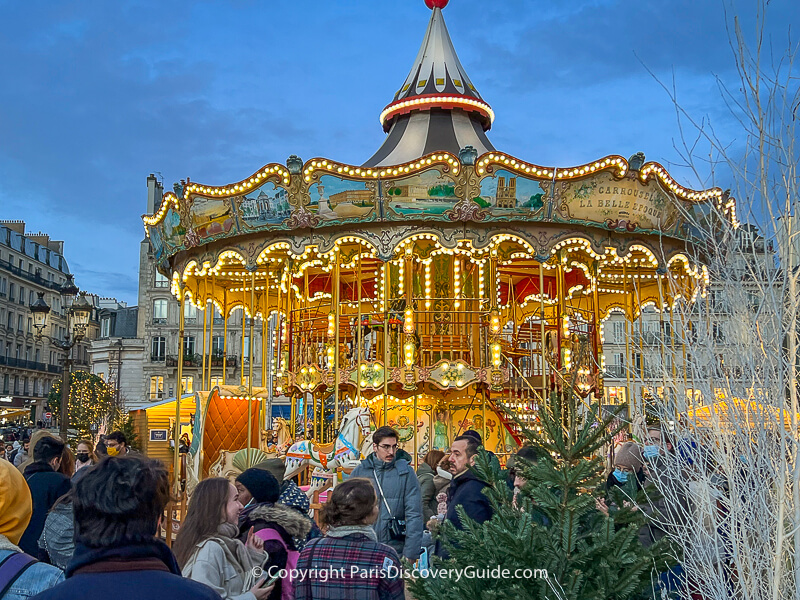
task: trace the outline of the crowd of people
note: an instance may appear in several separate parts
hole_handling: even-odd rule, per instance
[[[468,515],[479,523],[491,517],[491,505],[481,490],[485,485],[470,469],[482,440],[474,430],[456,438],[448,454],[438,450],[430,451],[415,473],[409,455],[399,448],[399,435],[391,427],[381,427],[373,433],[373,451],[353,472],[349,479],[332,490],[319,516],[321,528],[311,517],[308,497],[293,480],[285,480],[285,462],[272,458],[242,472],[233,483],[223,478],[208,478],[196,486],[171,548],[163,540],[162,520],[171,495],[166,467],[131,450],[120,431],[104,436],[97,448],[88,440],[77,441],[74,452],[59,438],[44,429],[8,436],[0,462],[0,600],[28,599],[105,598],[125,590],[126,598],[223,598],[233,600],[276,600],[336,598],[397,600],[405,598],[401,556],[411,561],[434,552],[446,557],[446,551],[434,543],[431,533],[445,519],[461,528],[456,506],[462,506]],[[300,573],[323,573],[327,576],[296,576]]]
[[[399,447],[399,433],[387,426],[373,432],[373,451],[354,470],[349,479],[333,488],[318,518],[323,529],[309,516],[309,499],[293,480],[285,480],[285,462],[271,458],[242,472],[233,483],[220,477],[202,480],[194,490],[171,549],[162,540],[162,519],[171,494],[165,466],[131,451],[121,431],[106,435],[98,449],[88,439],[77,442],[74,455],[61,439],[41,430],[5,447],[5,460],[0,460],[0,600],[83,598],[106,598],[124,588],[126,598],[170,597],[175,598],[223,598],[233,600],[404,599],[404,583],[399,571],[404,559],[411,562],[434,554],[446,559],[449,552],[435,533],[444,521],[463,529],[459,509],[478,524],[491,518],[494,510],[484,490],[487,485],[472,468],[482,443],[479,432],[467,431],[454,439],[448,453],[432,449],[414,471],[410,456]],[[652,466],[675,448],[659,429],[651,428],[643,447],[631,441],[617,448],[606,485],[609,490],[633,482],[636,488],[644,488],[659,471]],[[525,446],[507,461],[507,482],[516,503],[519,491],[527,484],[520,467],[537,461],[534,449]],[[639,534],[643,545],[648,545],[666,534],[652,518]],[[649,514],[666,513],[672,508],[663,500],[641,508]],[[612,496],[597,501],[598,510],[606,513],[614,509]]]

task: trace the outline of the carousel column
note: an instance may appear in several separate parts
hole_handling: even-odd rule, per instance
[[[545,332],[545,312],[544,289],[544,268],[541,262],[539,264],[539,284],[540,306],[540,340],[541,358],[542,380],[542,399],[544,399],[547,393],[547,364],[546,355]]]
[[[602,382],[602,376],[604,364],[603,343],[601,335],[601,326],[602,320],[599,303],[599,292],[598,288],[599,282],[599,260],[595,260],[593,266],[593,301],[595,361],[597,368],[597,374],[595,386],[597,392],[601,398],[604,396],[604,391],[600,385]]]
[[[174,444],[173,453],[174,451],[173,472],[174,497],[178,498],[181,494],[180,483],[180,459],[179,444],[180,434],[182,383],[184,355],[184,333],[185,319],[184,315],[185,299],[185,294],[184,281],[179,282],[179,320],[178,343],[177,380],[177,385],[175,423],[175,430],[173,436]]]
[[[227,380],[227,356],[228,334],[228,320],[227,297],[227,287],[223,291],[223,303],[222,307],[223,327],[223,361],[222,380],[222,384],[225,385]]]
[[[209,335],[208,362],[207,384],[204,379],[202,386],[205,390],[209,390],[211,386],[210,384],[213,370],[213,361],[214,355],[213,344],[215,303],[211,302],[211,306],[210,317],[207,309],[209,305],[208,299],[204,304],[204,319],[210,318]],[[211,295],[212,299],[215,298],[215,276],[212,276],[211,291]]]
[[[250,308],[248,348],[248,370],[249,368],[247,389],[248,397],[248,413],[247,417],[248,421],[247,458],[246,462],[248,469],[252,464],[252,455],[251,451],[252,437],[252,406],[253,384],[254,341],[253,328],[255,316],[255,271],[251,272]],[[258,434],[260,440],[260,422]],[[243,309],[243,316],[245,314]]]
[[[630,312],[630,307],[628,295],[627,276],[626,263],[623,262],[623,285],[624,307],[623,315],[625,324],[625,335],[626,353],[625,358],[626,370],[626,397],[628,404],[629,416],[629,421],[633,421],[635,410],[635,401],[631,393],[631,381],[630,372],[632,359],[631,355],[630,338],[632,326],[631,322],[632,316]]]
[[[260,297],[261,328],[260,375],[260,386],[266,390],[270,409],[269,416],[265,410],[265,405],[263,395],[259,402],[259,427],[269,429],[271,422],[271,405],[272,391],[270,383],[267,378],[268,374],[267,369],[268,353],[271,348],[271,337],[268,337],[268,329],[269,313],[268,308],[269,278],[266,274],[264,288]]]
[[[359,248],[358,262],[356,272],[357,320],[354,329],[354,339],[353,343],[356,351],[356,382],[357,392],[356,396],[357,405],[361,407],[361,373],[363,337],[362,332],[362,286],[361,282],[362,274],[361,249]]]
[[[390,367],[389,360],[389,321],[390,317],[389,304],[390,300],[389,296],[391,288],[391,282],[390,261],[386,261],[383,265],[384,275],[384,284],[382,292],[382,297],[384,309],[384,333],[383,337],[384,341],[384,371],[383,394],[383,411],[382,426],[388,425],[387,409],[388,411],[388,383]]]
[[[339,359],[340,337],[341,306],[340,301],[341,258],[338,249],[333,254],[334,266],[334,275],[331,283],[334,308],[334,324],[333,351],[332,355],[333,359],[333,373],[334,373],[331,397],[334,403],[335,413],[334,420],[334,426],[338,428],[340,421],[339,394]]]
[[[204,290],[204,301],[202,310],[203,318],[203,322],[202,341],[201,345],[202,351],[202,355],[200,387],[202,388],[205,381],[207,364],[206,357],[206,345],[209,338],[207,334],[208,316],[206,309],[207,305],[207,289],[204,280],[203,284]],[[210,357],[208,360],[208,367],[210,371]]]

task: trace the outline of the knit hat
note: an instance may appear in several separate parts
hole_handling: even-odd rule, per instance
[[[286,468],[284,461],[279,458],[271,458],[258,463],[253,468],[265,470],[271,473],[279,483],[283,482]]]
[[[32,500],[29,488],[22,474],[8,461],[0,460],[0,534],[8,538],[10,542],[16,545],[27,527],[32,514]]]
[[[280,487],[277,480],[269,471],[253,467],[246,470],[236,478],[236,481],[242,484],[250,493],[258,504],[265,502],[276,503],[280,496]]]
[[[616,451],[615,456],[614,465],[617,467],[627,467],[632,469],[635,471],[639,471],[643,466],[643,459],[641,449],[637,443],[633,442],[626,442]]]

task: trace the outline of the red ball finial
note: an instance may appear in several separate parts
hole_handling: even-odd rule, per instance
[[[449,0],[424,0],[427,7],[432,10],[435,8],[443,9],[448,5]]]

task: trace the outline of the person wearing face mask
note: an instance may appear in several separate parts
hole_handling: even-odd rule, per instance
[[[97,462],[97,458],[94,452],[94,448],[92,442],[87,440],[81,440],[77,443],[75,458],[76,458],[75,467],[75,474],[81,469],[92,465]]]
[[[106,451],[109,456],[123,456],[134,451],[128,447],[125,435],[120,431],[115,431],[105,437]]]
[[[609,475],[607,481],[607,487],[619,486],[620,487],[625,486],[629,479],[633,481],[637,491],[641,489],[644,478],[643,468],[644,462],[641,449],[637,443],[633,442],[626,442],[617,450],[614,461],[614,469]]]

